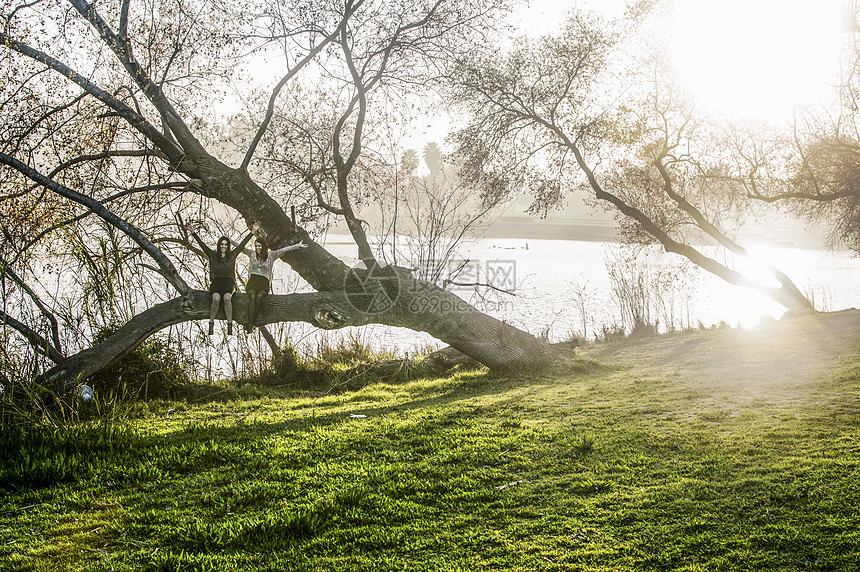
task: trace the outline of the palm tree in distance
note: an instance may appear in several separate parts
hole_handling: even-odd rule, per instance
[[[433,142],[428,142],[424,148],[424,160],[430,171],[432,178],[435,178],[442,174],[443,167],[442,158],[442,152],[437,143]]]

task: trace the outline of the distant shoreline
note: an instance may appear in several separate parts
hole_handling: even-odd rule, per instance
[[[615,242],[621,239],[617,225],[611,221],[580,219],[573,221],[564,221],[544,220],[527,217],[502,217],[487,228],[483,238],[511,238],[565,240],[599,242]]]
[[[512,239],[557,240],[595,242],[621,242],[621,234],[615,221],[596,218],[559,219],[555,218],[541,219],[524,216],[504,216],[492,222],[489,226],[478,232],[481,239]],[[825,239],[819,233],[801,228],[781,227],[755,227],[744,230],[740,235],[733,237],[742,245],[746,246],[754,244],[767,246],[816,250],[824,250],[828,249]],[[329,230],[328,234],[349,236],[348,230],[335,227]],[[336,240],[328,244],[340,242]]]
[[[501,218],[489,226],[483,234],[483,238],[514,238],[602,242],[619,242],[622,236],[615,221],[600,219],[537,219],[529,217],[512,216]],[[825,240],[819,233],[800,228],[775,227],[755,227],[746,229],[735,238],[742,244],[755,244],[768,246],[819,250],[827,248]]]

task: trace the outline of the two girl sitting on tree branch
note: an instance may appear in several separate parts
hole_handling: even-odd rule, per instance
[[[233,315],[232,296],[236,289],[236,261],[239,254],[243,253],[250,257],[249,279],[246,284],[246,291],[248,295],[248,318],[245,328],[246,333],[252,331],[262,305],[262,301],[271,288],[273,262],[286,252],[308,247],[302,241],[270,252],[264,238],[257,236],[255,243],[255,252],[244,249],[248,241],[259,233],[260,223],[256,220],[250,233],[233,249],[227,236],[219,237],[215,251],[208,247],[194,231],[190,223],[185,224],[184,228],[195,240],[208,259],[210,282],[209,291],[212,296],[209,323],[209,335],[214,335],[214,322],[222,300],[228,325],[228,335],[232,335]]]

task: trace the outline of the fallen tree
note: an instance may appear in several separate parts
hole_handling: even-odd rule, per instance
[[[257,326],[281,322],[305,322],[324,330],[381,323],[424,331],[447,343],[466,356],[485,356],[478,361],[496,370],[519,372],[551,362],[559,355],[558,351],[531,336],[532,344],[522,344],[523,332],[479,311],[455,295],[423,282],[413,280],[413,284],[424,291],[421,295],[405,297],[381,315],[360,311],[345,292],[320,292],[283,295],[270,295],[265,298]],[[62,359],[42,377],[50,387],[62,393],[69,391],[81,380],[115,363],[154,334],[167,327],[192,320],[208,319],[210,293],[195,290],[190,292],[191,306],[185,298],[177,298],[154,306],[136,315],[101,343]],[[409,306],[419,303],[423,306],[431,300],[442,308],[451,304],[458,319],[447,318],[444,312],[414,312]],[[243,294],[234,295],[234,314],[240,321],[247,316],[247,297]],[[421,329],[415,326],[415,315],[421,320]],[[222,308],[218,318],[225,319]]]

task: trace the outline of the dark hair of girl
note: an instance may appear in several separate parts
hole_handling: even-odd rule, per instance
[[[268,254],[268,247],[266,241],[258,238],[256,241],[261,247],[261,251],[257,255],[258,260],[263,261],[267,260]]]
[[[227,258],[230,250],[230,241],[228,237],[223,236],[218,239],[217,244],[216,253],[217,251],[217,257],[219,260]],[[220,247],[222,242],[226,242],[228,248],[226,253],[222,253]]]

